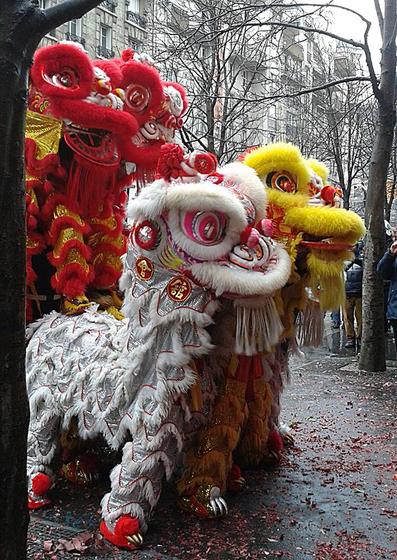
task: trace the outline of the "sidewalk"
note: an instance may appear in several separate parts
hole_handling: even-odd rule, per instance
[[[356,357],[352,351],[345,351],[342,331],[334,332],[328,324],[325,339],[328,346],[306,353],[305,359],[293,359],[291,363],[292,378],[283,398],[283,421],[293,427],[296,445],[288,450],[281,465],[273,471],[256,470],[245,473],[248,486],[240,495],[228,497],[229,517],[213,521],[200,521],[176,509],[172,483],[164,492],[146,537],[144,550],[139,552],[121,552],[101,541],[91,545],[93,532],[99,524],[99,501],[106,487],[83,491],[63,484],[54,492],[54,508],[33,514],[30,531],[28,560],[77,558],[80,553],[62,551],[54,552],[63,538],[73,550],[73,538],[82,532],[77,549],[89,545],[83,557],[88,560],[133,558],[137,560],[216,560],[243,559],[256,560],[279,558],[298,560],[392,560],[397,558],[397,362],[390,362],[387,374],[362,374],[358,372]]]

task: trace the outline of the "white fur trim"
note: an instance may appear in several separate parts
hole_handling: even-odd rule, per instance
[[[238,185],[238,190],[246,195],[251,200],[255,207],[257,215],[256,216],[256,222],[266,217],[267,195],[262,182],[257,175],[256,171],[252,168],[248,168],[245,164],[238,162],[227,164],[227,165],[220,169],[220,173],[224,175],[226,179],[229,179]]]
[[[150,219],[155,219],[159,217],[166,206],[166,198],[168,183],[162,179],[160,179],[155,181],[150,185],[144,188],[141,192],[138,197],[130,199],[128,206],[128,216],[130,220],[134,221],[147,218]]]
[[[290,276],[291,262],[287,253],[280,245],[275,246],[275,252],[278,261],[274,268],[264,273],[260,272],[247,271],[229,266],[224,266],[213,263],[202,263],[193,265],[190,270],[197,281],[215,290],[217,296],[227,293],[238,295],[251,296],[258,295],[270,295],[286,284]]]

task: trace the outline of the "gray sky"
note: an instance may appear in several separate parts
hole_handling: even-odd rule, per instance
[[[369,39],[374,66],[378,67],[380,60],[380,52],[381,40],[379,27],[373,0],[334,0],[334,4],[342,5],[355,10],[372,22]],[[335,24],[334,22],[333,31],[348,39],[353,39],[362,40],[365,27],[364,23],[355,16],[339,9],[333,9]],[[383,1],[381,0],[379,4],[383,5]]]

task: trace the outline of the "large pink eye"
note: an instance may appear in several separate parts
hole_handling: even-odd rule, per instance
[[[134,111],[141,112],[145,110],[149,104],[150,98],[150,91],[143,86],[136,84],[130,84],[125,90],[125,101],[128,107]]]
[[[194,241],[203,245],[213,245],[217,244],[224,239],[226,232],[227,220],[227,216],[222,213],[214,211],[191,211],[193,212],[188,212],[183,216],[182,227],[185,235]]]
[[[48,75],[44,72],[42,72],[43,79],[49,83],[63,89],[75,89],[78,87],[79,83],[78,75],[74,69],[69,67],[64,67],[62,71],[51,76]]]

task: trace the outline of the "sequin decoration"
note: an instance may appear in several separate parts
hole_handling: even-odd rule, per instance
[[[144,257],[140,257],[136,259],[135,268],[136,272],[140,278],[147,281],[151,279],[153,277],[154,271],[154,266],[152,262],[148,258]]]
[[[173,278],[168,282],[167,287],[167,293],[169,297],[172,301],[178,302],[182,302],[186,301],[192,292],[192,288],[191,284],[189,280],[183,276],[178,276]]]
[[[150,221],[146,220],[144,222],[140,223],[134,228],[133,235],[134,242],[142,249],[147,250],[151,250],[155,248],[159,245],[160,239],[160,234],[158,226],[154,223]]]

